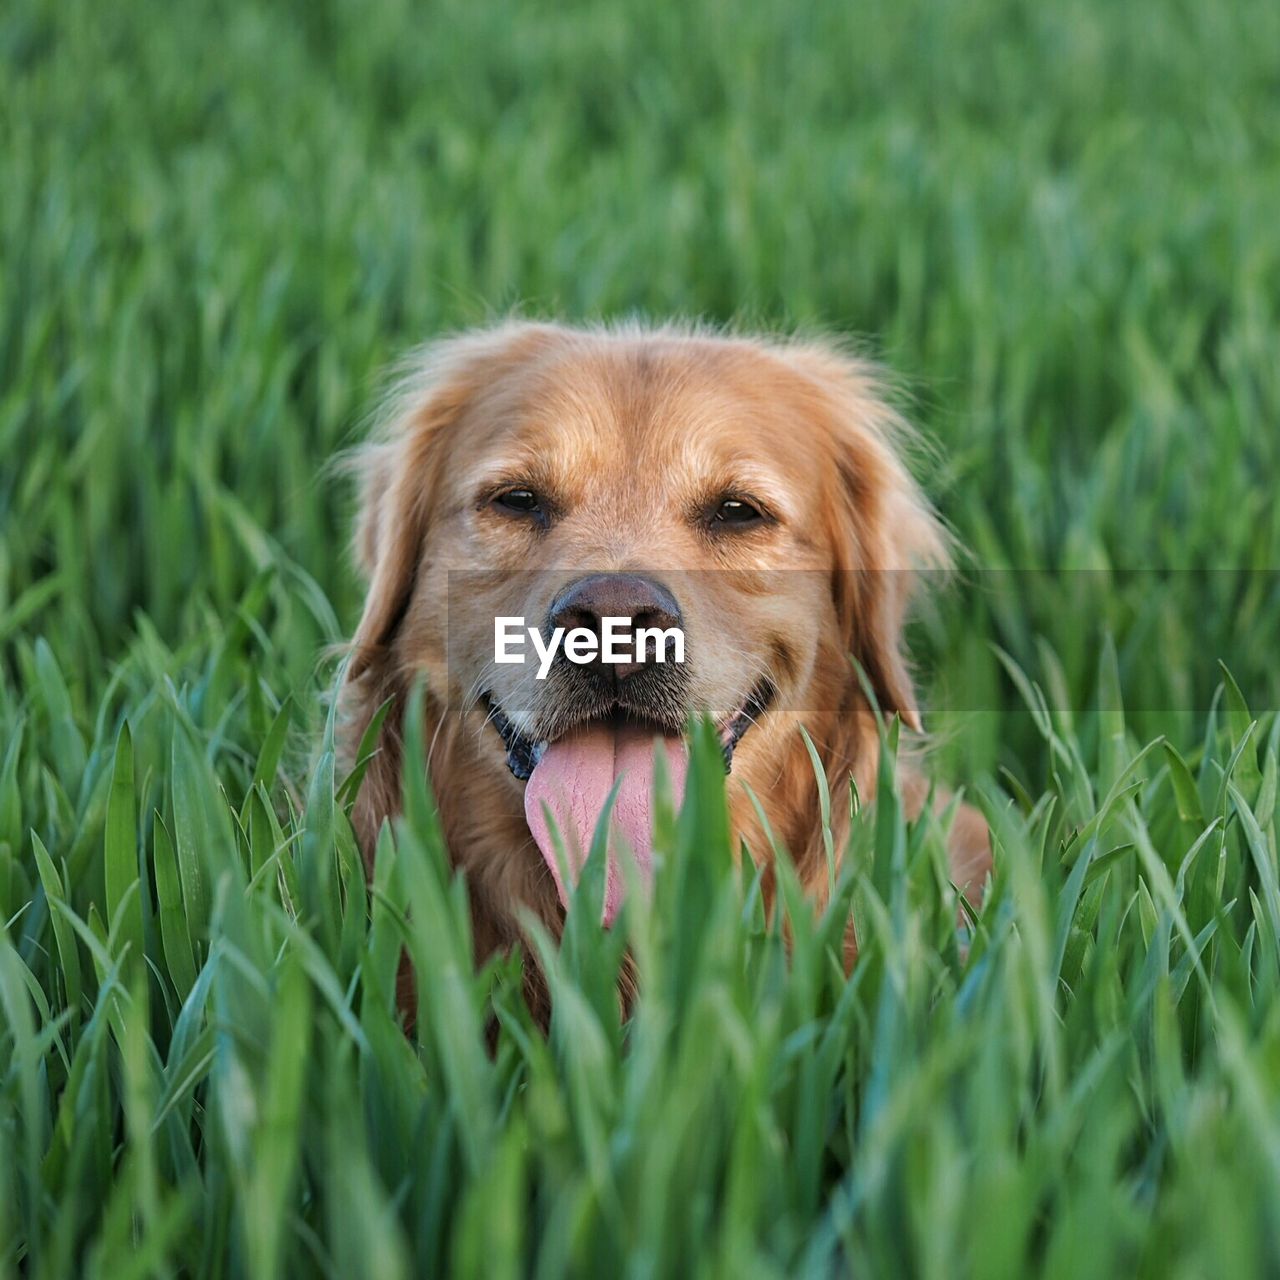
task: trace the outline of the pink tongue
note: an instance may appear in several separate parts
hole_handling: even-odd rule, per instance
[[[616,779],[622,779],[613,808],[603,916],[605,926],[611,925],[622,903],[625,885],[618,861],[618,835],[638,866],[643,884],[649,884],[652,874],[653,774],[656,734],[649,728],[595,724],[575,731],[549,745],[526,784],[525,817],[543,856],[551,870],[562,902],[567,906],[569,886],[564,882],[543,805],[550,809],[562,839],[571,884],[575,884],[590,849],[595,827]],[[682,800],[688,763],[681,739],[669,735],[661,738],[667,757],[673,802],[678,806]]]

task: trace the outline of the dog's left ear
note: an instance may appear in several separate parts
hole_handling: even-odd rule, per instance
[[[352,466],[359,476],[359,502],[354,541],[355,558],[368,582],[364,610],[351,645],[347,680],[355,680],[384,659],[408,609],[421,565],[441,464],[441,448],[485,386],[490,386],[512,366],[552,340],[555,331],[549,326],[513,322],[447,339],[426,348],[411,362],[409,374],[392,398],[381,436],[356,452]]]
[[[874,368],[861,360],[824,347],[791,350],[793,362],[817,383],[818,416],[824,420],[834,463],[827,509],[835,561],[832,591],[846,654],[855,657],[865,670],[883,716],[899,715],[907,726],[918,731],[922,726],[904,638],[907,615],[926,573],[943,573],[950,565],[949,538],[907,467],[902,454],[912,438],[911,430],[890,405]]]

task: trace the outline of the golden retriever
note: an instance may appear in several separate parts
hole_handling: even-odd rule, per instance
[[[349,752],[384,699],[395,699],[352,816],[367,859],[382,821],[400,809],[402,711],[413,680],[425,677],[428,760],[450,857],[466,874],[480,955],[517,942],[519,908],[530,908],[558,935],[569,890],[598,817],[616,785],[603,917],[611,922],[624,896],[619,856],[632,856],[643,884],[651,869],[650,828],[655,742],[663,742],[674,796],[682,794],[685,755],[680,736],[691,715],[709,714],[720,731],[729,777],[731,825],[758,862],[772,857],[750,792],[816,900],[829,885],[817,788],[801,725],[817,748],[832,795],[873,795],[878,751],[874,716],[851,658],[860,663],[882,713],[921,727],[902,632],[918,570],[944,567],[948,541],[900,456],[905,426],[886,403],[873,368],[826,343],[733,336],[679,327],[579,328],[513,321],[443,341],[425,351],[396,397],[383,434],[357,455],[363,485],[355,547],[369,584],[343,691]],[[630,662],[550,660],[497,661],[495,619],[517,618],[540,635],[599,632],[607,618],[667,633]],[[974,810],[962,810],[952,829],[953,881],[974,897],[990,865],[986,826]],[[909,811],[925,803],[925,783],[912,773],[904,787]],[[836,851],[848,832],[846,805],[832,806]],[[684,661],[662,661],[675,630],[684,638]]]

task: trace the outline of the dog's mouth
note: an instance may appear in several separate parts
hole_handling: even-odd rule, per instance
[[[585,717],[544,738],[535,738],[517,728],[488,693],[479,700],[490,722],[505,744],[507,767],[516,778],[526,782],[524,808],[530,830],[553,877],[562,903],[568,904],[568,890],[586,858],[599,818],[612,796],[610,855],[607,867],[603,920],[610,925],[622,902],[624,882],[618,863],[617,836],[646,883],[651,873],[655,748],[663,750],[673,803],[682,802],[688,757],[683,739],[672,727],[614,703],[601,714]],[[726,771],[730,771],[737,746],[773,703],[773,685],[762,681],[718,727]]]
[[[527,782],[551,745],[565,737],[594,726],[611,727],[617,732],[641,732],[652,738],[678,737],[668,725],[615,703],[602,714],[588,716],[548,736],[535,738],[516,727],[487,691],[478,700],[488,722],[499,734],[506,749],[506,763],[514,778]],[[737,709],[717,725],[726,773],[731,771],[735,750],[744,736],[768,710],[773,701],[774,690],[770,681],[762,680]]]

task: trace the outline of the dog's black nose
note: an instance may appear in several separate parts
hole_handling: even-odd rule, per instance
[[[648,577],[624,573],[596,573],[579,579],[565,587],[551,604],[548,618],[549,628],[563,627],[567,632],[582,627],[600,637],[603,651],[605,619],[624,619],[630,625],[615,627],[615,637],[621,637],[621,647],[629,654],[635,655],[635,634],[639,629],[669,631],[682,625],[680,610],[674,597],[664,586]],[[641,668],[642,662],[622,661],[607,664],[620,680]],[[641,656],[653,661],[659,644],[664,654],[670,653],[671,639],[648,641]]]

